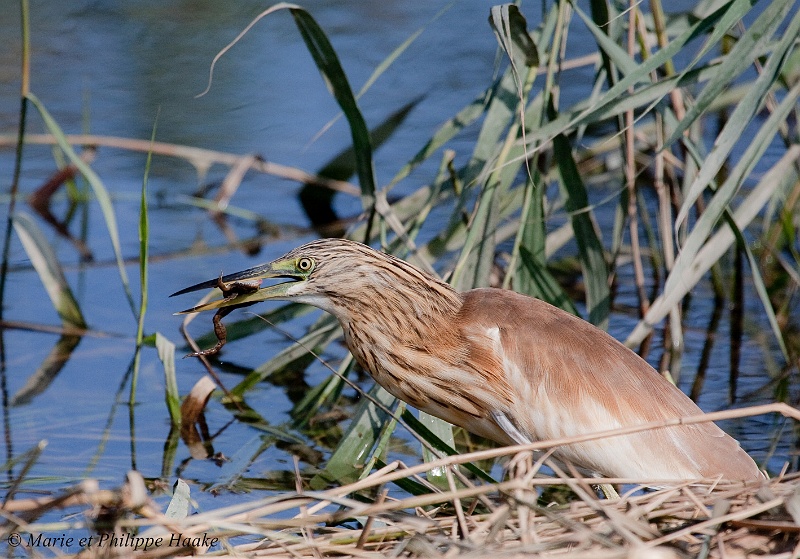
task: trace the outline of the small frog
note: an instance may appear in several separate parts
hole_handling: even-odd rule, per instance
[[[217,354],[225,344],[227,340],[227,334],[225,326],[221,321],[226,316],[233,310],[251,305],[252,303],[242,303],[244,304],[223,307],[218,310],[213,317],[214,332],[218,341],[216,345],[211,348],[187,354],[184,358],[189,357],[208,356]],[[259,279],[247,281],[235,281],[228,283],[222,282],[222,275],[220,275],[216,285],[222,292],[225,301],[233,299],[241,295],[255,292],[260,288],[261,280]]]

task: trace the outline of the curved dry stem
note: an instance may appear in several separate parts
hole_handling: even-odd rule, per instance
[[[301,8],[297,4],[280,3],[262,12],[258,15],[227,45],[215,55],[210,65],[207,86],[202,92],[195,96],[195,98],[201,97],[210,91],[213,79],[213,74],[216,64],[227,51],[228,51],[237,43],[262,19],[268,15],[282,9]]]

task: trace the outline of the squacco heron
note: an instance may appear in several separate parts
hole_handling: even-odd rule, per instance
[[[300,246],[275,261],[184,289],[174,295],[217,286],[223,286],[226,298],[184,312],[222,309],[267,300],[288,300],[313,305],[335,316],[341,324],[346,344],[359,364],[389,393],[419,409],[501,444],[518,444],[555,439],[702,414],[697,405],[635,353],[596,326],[539,300],[507,290],[484,288],[461,293],[409,263],[356,242],[340,239],[322,239]],[[702,479],[755,480],[763,477],[755,463],[733,438],[711,422],[675,426],[567,445],[555,449],[554,457],[595,476],[649,480],[695,480]],[[288,281],[259,289],[260,279],[285,277]]]

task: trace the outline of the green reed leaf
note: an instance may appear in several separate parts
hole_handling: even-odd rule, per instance
[[[27,213],[19,212],[14,216],[14,228],[55,309],[64,325],[82,329],[87,327],[86,323],[79,306],[73,295],[54,250],[34,220]]]
[[[173,426],[180,427],[181,421],[181,405],[176,376],[175,361],[175,344],[159,332],[155,333],[155,343],[158,356],[164,368],[165,382],[165,398],[171,421]]]
[[[365,470],[365,466],[373,451],[387,429],[394,430],[394,421],[390,421],[391,417],[373,403],[373,400],[390,410],[398,400],[376,383],[365,397],[361,399],[352,420],[339,445],[323,470],[311,480],[310,484],[313,489],[320,489],[333,482],[344,484],[358,479],[370,472]]]
[[[771,41],[773,35],[784,19],[791,6],[791,2],[773,2],[766,7],[756,20],[736,41],[733,47],[722,60],[715,74],[696,98],[669,138],[664,143],[667,147],[680,138],[696,119],[704,115],[709,107],[724,90],[728,89],[737,77],[751,68],[754,57],[760,56],[764,53]]]
[[[91,187],[101,209],[114,253],[119,275],[130,307],[135,319],[138,317],[138,312],[131,293],[129,282],[121,250],[117,221],[110,195],[100,179],[93,169],[80,158],[69,143],[60,127],[37,97],[29,92],[26,97],[37,109],[50,133],[54,136],[60,149],[66,154],[71,164],[75,166],[85,178]]]
[[[326,34],[310,14],[303,7],[287,5],[304,41],[327,85],[343,112],[349,124],[354,147],[357,173],[362,192],[362,204],[365,209],[370,209],[374,205],[376,184],[372,155],[372,148],[370,136],[367,126],[337,55]]]
[[[611,295],[608,280],[608,269],[602,244],[598,236],[589,202],[586,188],[573,157],[571,147],[565,136],[559,135],[554,140],[554,155],[558,169],[562,189],[566,192],[566,208],[570,215],[579,251],[587,295],[588,321],[604,329],[606,329],[611,308]]]

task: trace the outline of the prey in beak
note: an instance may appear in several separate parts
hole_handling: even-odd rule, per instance
[[[196,284],[173,293],[170,297],[204,289],[219,288],[224,298],[187,309],[175,314],[187,314],[217,309],[213,319],[214,329],[218,342],[214,347],[186,355],[185,357],[198,356],[207,356],[217,354],[226,342],[226,330],[221,320],[235,309],[251,305],[258,302],[271,299],[287,299],[291,294],[289,290],[299,282],[304,282],[312,269],[304,270],[307,259],[289,260],[276,261],[224,276]],[[262,280],[271,278],[286,278],[292,281],[275,284],[261,289]]]

